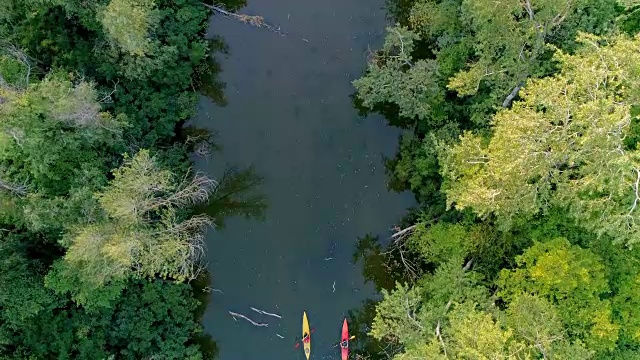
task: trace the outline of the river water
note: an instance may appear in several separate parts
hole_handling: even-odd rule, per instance
[[[215,290],[203,320],[205,328],[218,343],[220,360],[276,360],[304,358],[302,350],[294,348],[295,339],[300,336],[302,312],[307,311],[313,332],[311,358],[316,359],[339,359],[338,349],[333,347],[339,340],[341,324],[348,310],[359,306],[363,299],[376,295],[372,285],[364,284],[360,266],[353,265],[352,256],[357,238],[369,233],[388,237],[391,227],[398,222],[412,203],[412,195],[387,192],[382,155],[391,156],[395,150],[399,133],[379,117],[360,118],[348,97],[354,92],[350,82],[361,75],[366,63],[366,51],[381,46],[386,23],[382,0],[252,0],[242,13],[261,15],[288,34],[283,36],[229,19],[214,16],[210,21],[210,33],[222,36],[229,47],[230,54],[221,61],[222,71],[220,79],[228,84],[224,92],[229,103],[222,108],[206,98],[202,99],[193,125],[215,131],[222,150],[207,161],[197,159],[196,166],[214,177],[220,176],[226,163],[242,167],[253,166],[265,182],[260,189],[269,201],[264,221],[236,218],[227,220],[224,229],[208,232],[208,266]],[[267,322],[269,327],[257,327],[240,318],[235,321],[227,311],[244,314],[257,322]],[[283,319],[257,314],[251,307],[281,315]]]

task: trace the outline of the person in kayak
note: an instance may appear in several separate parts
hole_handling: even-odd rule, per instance
[[[309,342],[309,335],[308,333],[304,333],[303,336],[303,340],[302,338],[303,343],[305,343]]]
[[[348,348],[348,340],[345,340],[341,342],[340,346],[343,348]]]
[[[298,349],[300,345],[301,342],[299,341],[297,337],[296,336],[295,341],[294,349]],[[305,336],[302,340],[302,342],[305,342],[305,338],[308,339],[308,334],[305,334]],[[315,328],[311,328],[310,331],[310,333],[314,333],[315,332]]]

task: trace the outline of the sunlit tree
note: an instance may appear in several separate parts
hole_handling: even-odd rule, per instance
[[[121,281],[130,277],[156,277],[171,278],[179,281],[190,280],[196,277],[201,269],[204,252],[204,232],[211,222],[207,216],[201,215],[184,218],[179,209],[206,201],[215,189],[215,182],[200,174],[180,179],[169,171],[161,168],[147,150],[142,150],[132,157],[126,158],[123,166],[113,172],[114,178],[103,192],[95,194],[104,215],[92,223],[75,227],[66,241],[68,248],[58,273],[53,276],[54,282],[66,277],[76,277],[89,289],[98,288],[114,281]]]
[[[470,207],[481,216],[495,214],[506,225],[516,215],[533,215],[554,206],[567,207],[572,215],[585,227],[598,233],[611,235],[620,241],[632,244],[640,240],[639,229],[636,223],[640,218],[638,209],[640,172],[639,151],[625,139],[631,135],[632,107],[638,101],[640,77],[637,66],[637,53],[640,48],[640,38],[618,37],[603,45],[600,38],[584,35],[580,38],[585,46],[578,54],[570,55],[558,52],[556,58],[562,65],[561,73],[553,77],[529,81],[522,95],[524,100],[515,103],[512,109],[500,111],[493,119],[493,135],[489,140],[466,132],[459,143],[442,153],[442,174],[449,180],[445,190],[450,204],[460,209]]]
[[[148,50],[150,32],[154,25],[154,9],[155,5],[153,0],[111,0],[104,10],[100,19],[106,32],[116,45],[126,52],[133,55],[144,55]]]

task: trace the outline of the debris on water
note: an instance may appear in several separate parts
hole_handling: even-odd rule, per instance
[[[333,257],[326,257],[328,258],[324,258],[325,261],[333,260]]]
[[[267,312],[253,307],[250,307],[250,309],[258,313],[263,314],[269,316],[275,317],[281,319],[283,318],[280,315],[272,313]]]
[[[332,288],[333,286],[333,292],[335,293],[336,288],[335,290],[336,281],[334,281],[333,284]]]
[[[268,327],[268,324],[266,323],[258,323],[252,320],[246,316],[242,314],[230,311],[227,312],[237,321],[236,317],[239,317],[244,319],[251,323],[253,325],[257,327]]]
[[[277,333],[276,334],[279,338],[284,339],[284,336],[281,335]]]

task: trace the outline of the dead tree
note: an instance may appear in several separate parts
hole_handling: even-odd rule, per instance
[[[275,27],[267,23],[262,16],[255,16],[230,12],[219,6],[201,3],[206,7],[221,15],[232,18],[244,23],[255,27],[264,28],[280,35],[285,35],[280,29],[280,27]]]
[[[19,196],[25,196],[27,193],[28,188],[26,184],[17,184],[4,181],[4,180],[0,179],[0,189],[1,189],[7,192],[15,194]]]

